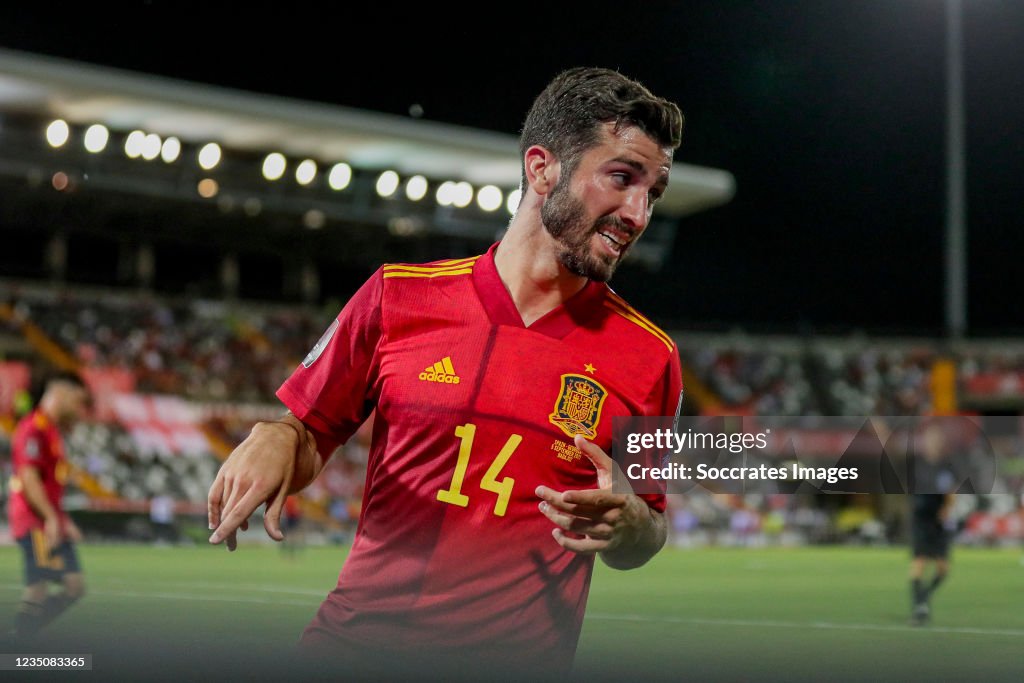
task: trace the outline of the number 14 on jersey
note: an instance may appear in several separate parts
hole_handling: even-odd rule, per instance
[[[508,476],[498,481],[498,476],[522,440],[522,435],[512,434],[494,459],[481,480],[480,488],[498,495],[493,512],[497,517],[505,515],[515,480]],[[457,460],[450,486],[437,492],[437,500],[447,503],[467,508],[470,497],[461,491],[469,463],[477,425],[469,423],[455,428],[455,434],[460,440]]]

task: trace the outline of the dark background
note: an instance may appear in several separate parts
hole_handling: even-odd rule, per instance
[[[11,4],[0,9],[0,46],[202,82],[409,116],[412,104],[422,106],[423,118],[516,134],[533,97],[562,68],[585,64],[617,68],[680,104],[688,123],[677,161],[724,168],[736,176],[737,193],[731,204],[681,220],[671,264],[658,275],[623,273],[615,287],[656,319],[673,325],[791,332],[942,333],[943,324],[945,5],[939,0],[736,2],[697,0],[687,2],[498,4],[409,6],[373,4],[374,11],[350,8],[347,3],[208,6],[199,3],[139,2],[105,5]],[[1024,163],[1024,3],[1011,0],[964,2],[968,199],[969,325],[972,335],[1024,334],[1019,298],[1024,282],[1018,262],[1024,243],[1018,220]]]

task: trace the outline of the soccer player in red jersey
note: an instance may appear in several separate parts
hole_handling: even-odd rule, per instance
[[[259,424],[223,465],[208,496],[211,542],[235,547],[237,531],[260,504],[268,503],[263,526],[280,541],[279,517],[286,495],[309,484],[337,445],[346,441],[372,410],[376,411],[362,511],[354,543],[338,582],[303,635],[303,646],[352,658],[371,652],[416,662],[479,659],[491,665],[567,670],[571,665],[582,623],[595,554],[615,569],[644,565],[665,543],[664,496],[617,493],[612,490],[612,417],[673,414],[682,388],[678,352],[672,340],[604,284],[647,225],[655,203],[665,189],[683,123],[678,107],[612,70],[579,67],[558,75],[532,105],[522,133],[523,196],[505,237],[482,256],[417,265],[385,264],[353,297],[277,395],[291,412],[279,421]]]
[[[26,586],[15,619],[14,635],[18,638],[30,638],[84,595],[84,582],[74,544],[81,540],[81,533],[73,521],[62,511],[61,502],[68,469],[65,459],[61,430],[67,431],[86,412],[88,392],[78,375],[63,373],[48,379],[37,409],[25,416],[17,425],[12,439],[12,462],[13,466],[8,513],[12,534],[24,553]],[[51,595],[47,592],[49,581],[62,583],[62,590]]]

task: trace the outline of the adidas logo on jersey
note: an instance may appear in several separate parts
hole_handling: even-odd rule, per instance
[[[440,361],[428,367],[422,372],[418,376],[421,381],[427,381],[448,384],[458,384],[461,378],[456,374],[450,357],[446,356]]]

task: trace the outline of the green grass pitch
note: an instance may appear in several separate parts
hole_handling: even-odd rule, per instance
[[[908,626],[907,551],[899,548],[714,549],[680,550],[669,548],[642,569],[620,573],[597,564],[573,679],[752,681],[961,681],[1024,680],[1024,566],[1020,550],[955,549],[952,575],[933,600],[933,624],[922,629]],[[111,652],[132,651],[138,666],[151,662],[153,679],[168,665],[200,674],[218,669],[217,658],[231,652],[233,668],[283,658],[334,583],[346,549],[310,546],[291,559],[272,546],[244,545],[233,555],[218,547],[81,546],[80,550],[90,594],[51,628],[42,650],[54,653],[95,653],[93,677],[117,679],[121,664]],[[16,547],[0,547],[0,626],[6,631],[19,598],[22,560]]]

